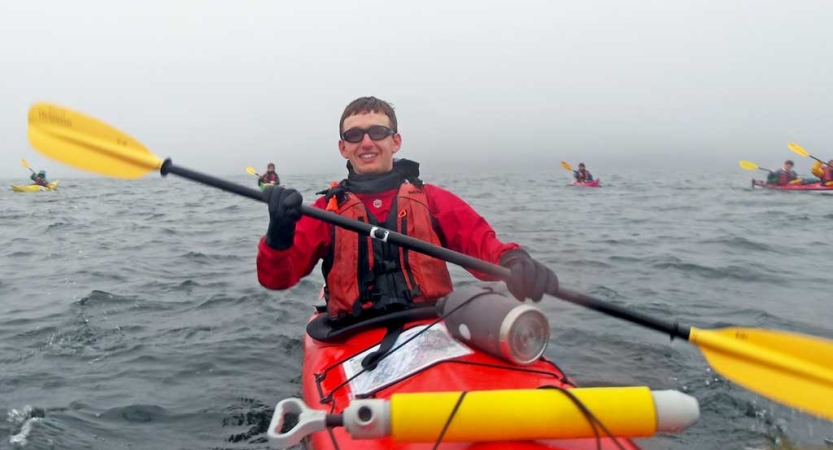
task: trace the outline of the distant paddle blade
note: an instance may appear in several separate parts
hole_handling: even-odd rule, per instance
[[[252,167],[250,166],[246,169],[249,174],[253,175],[257,175],[256,170]]]
[[[573,171],[573,169],[571,165],[563,161],[561,161],[561,163],[562,167],[566,170]]]
[[[749,161],[744,160],[740,160],[742,161],[739,161],[740,167],[746,170],[758,170],[759,168],[760,167],[756,164]]]
[[[780,331],[739,328],[730,328],[718,330],[700,330],[692,327],[689,341],[699,346],[710,365],[719,373],[737,384],[778,402],[833,421],[833,342],[824,339]]]
[[[163,161],[153,154],[139,142],[126,134],[92,117],[58,106],[46,103],[36,103],[30,109],[28,119],[29,125],[28,134],[29,140],[33,147],[45,155],[70,166],[108,176],[122,178],[139,178],[154,170],[159,170]]]
[[[809,155],[810,157],[809,152],[807,152],[804,148],[797,144],[793,143],[789,143],[788,146],[792,151],[802,156],[808,157]]]
[[[25,159],[21,159],[21,162],[22,166],[28,169],[30,169],[30,167],[28,163]]]

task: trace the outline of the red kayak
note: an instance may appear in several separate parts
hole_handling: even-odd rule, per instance
[[[600,187],[600,179],[598,179],[588,182],[580,182],[576,181],[572,182],[573,186],[582,187]]]
[[[819,182],[818,183],[786,185],[768,184],[763,181],[757,180],[752,180],[752,186],[753,188],[757,186],[769,189],[780,190],[788,190],[811,191],[833,191],[833,185],[825,185]]]
[[[357,385],[347,382],[347,370],[342,367],[343,362],[379,344],[386,334],[386,328],[377,328],[356,334],[343,343],[329,344],[318,341],[306,334],[304,341],[304,358],[302,379],[303,399],[310,408],[324,410],[330,413],[341,413],[354,397],[390,398],[395,393],[513,389],[531,389],[553,387],[568,389],[577,387],[555,364],[543,358],[528,366],[515,366],[482,352],[471,350],[448,339],[441,345],[445,349],[418,355],[408,354],[397,355],[395,350],[389,357],[391,364],[385,367],[386,374],[373,375],[371,380]],[[553,449],[639,449],[634,443],[627,439],[602,438],[599,443],[593,438],[552,441],[510,441],[477,443],[443,442],[440,448],[477,450],[516,449],[538,450]],[[343,427],[311,434],[306,442],[309,449],[431,449],[432,443],[394,443],[391,438],[372,440],[354,440]],[[425,358],[424,362],[415,366],[414,373],[395,374],[390,367],[403,365],[418,358]],[[431,323],[432,319],[412,321],[403,333]],[[438,332],[428,338],[438,343],[445,341],[443,333]],[[320,316],[313,316],[311,323],[322,320]],[[358,397],[353,390],[360,390]]]
[[[681,432],[700,417],[697,399],[677,391],[653,391],[644,386],[579,388],[555,363],[542,356],[550,339],[550,326],[544,314],[536,308],[488,288],[463,287],[432,304],[414,306],[406,310],[366,313],[360,321],[333,320],[320,308],[307,324],[301,382],[303,399],[288,398],[277,403],[267,434],[279,449],[289,448],[303,441],[311,450],[348,449],[441,449],[472,450],[523,449],[530,450],[639,449],[629,438],[649,437],[659,432]]]

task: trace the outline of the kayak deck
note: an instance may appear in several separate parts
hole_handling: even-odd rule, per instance
[[[577,386],[553,363],[543,358],[527,366],[517,366],[461,344],[449,336],[442,323],[429,327],[430,332],[418,333],[435,320],[422,320],[409,323],[400,337],[424,340],[411,346],[395,347],[378,365],[373,371],[362,372],[360,363],[367,351],[380,343],[385,336],[387,328],[378,328],[362,332],[342,342],[324,343],[305,334],[302,382],[303,397],[308,407],[334,413],[341,413],[354,398],[388,399],[395,393],[464,391],[549,388],[569,389]],[[639,449],[629,439],[603,437],[598,440],[594,438],[538,441],[464,442],[443,442],[440,448],[477,450],[502,449]],[[329,430],[314,433],[307,438],[307,447],[311,449],[428,449],[434,447],[434,443],[398,443],[389,438],[370,440],[354,440],[341,426]]]

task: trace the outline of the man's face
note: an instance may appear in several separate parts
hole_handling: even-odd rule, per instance
[[[351,163],[356,173],[364,175],[385,173],[393,170],[393,156],[399,149],[401,145],[401,136],[397,133],[374,142],[366,132],[359,143],[351,143],[341,139],[338,144],[341,155]],[[383,113],[372,112],[353,115],[345,119],[342,129],[342,133],[352,129],[366,129],[375,125],[387,127],[391,126],[389,118]]]

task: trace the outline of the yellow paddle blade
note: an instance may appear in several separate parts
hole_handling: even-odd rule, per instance
[[[257,173],[255,169],[253,167],[249,166],[246,170],[249,174],[253,175],[257,175]]]
[[[793,143],[789,143],[788,146],[792,151],[802,156],[806,157],[810,156],[808,152],[802,147],[797,144]]]
[[[563,161],[561,161],[561,166],[566,170],[573,171],[573,169],[571,165]]]
[[[697,345],[715,371],[736,383],[761,395],[795,408],[833,421],[833,342],[824,339],[780,331],[740,328],[729,328],[717,330],[702,330],[691,327],[689,341]]]
[[[122,178],[139,178],[151,171],[160,169],[163,161],[154,155],[139,142],[122,132],[89,116],[58,106],[46,103],[36,103],[30,109],[28,119],[29,124],[28,135],[31,145],[40,152],[49,157],[76,168],[108,176]]]
[[[28,163],[25,159],[21,159],[21,162],[22,166],[26,168],[31,170],[31,169]]]
[[[740,167],[746,170],[758,170],[759,168],[760,167],[756,164],[749,161],[744,160],[740,160],[742,161],[739,161]]]

